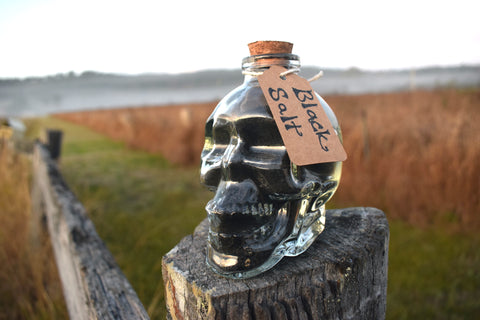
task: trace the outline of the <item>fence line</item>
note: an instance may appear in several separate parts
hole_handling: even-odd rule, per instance
[[[51,158],[46,146],[38,143],[34,147],[33,168],[33,185],[32,196],[33,212],[38,224],[44,217],[46,220],[69,314],[71,319],[149,319],[144,307],[130,284],[114,260],[112,255],[98,235],[92,222],[87,216],[85,209],[65,183],[55,161]]]

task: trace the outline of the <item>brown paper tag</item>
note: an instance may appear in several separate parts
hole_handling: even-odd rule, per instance
[[[287,69],[279,66],[272,66],[257,78],[267,101],[283,140],[288,154],[292,162],[299,166],[329,162],[344,161],[347,157],[345,150],[331,123],[312,88],[307,80],[295,74],[289,74],[283,77],[279,74]]]

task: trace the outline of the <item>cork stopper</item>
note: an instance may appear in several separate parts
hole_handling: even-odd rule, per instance
[[[251,56],[252,55],[274,54],[279,53],[292,53],[293,44],[288,42],[278,41],[258,41],[248,44]]]

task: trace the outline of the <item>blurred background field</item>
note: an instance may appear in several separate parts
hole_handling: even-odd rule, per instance
[[[336,95],[324,97],[336,113],[342,125],[345,145],[349,157],[345,163],[341,184],[329,207],[374,206],[386,211],[390,226],[389,273],[387,319],[476,319],[480,313],[480,260],[479,209],[480,157],[479,128],[480,89],[443,89],[442,90],[344,96]],[[206,217],[204,206],[213,195],[199,184],[199,152],[205,119],[216,103],[208,103],[153,108],[136,108],[68,113],[46,118],[32,118],[26,122],[31,131],[42,135],[45,128],[62,129],[65,135],[60,167],[69,185],[84,204],[98,231],[136,291],[153,319],[161,319],[165,317],[164,291],[161,275],[161,259],[183,236],[192,233],[196,225]],[[183,122],[194,131],[174,130],[171,124]],[[152,149],[144,150],[145,138]]]
[[[343,131],[345,148],[349,156],[344,165],[341,185],[333,201],[342,204],[373,206],[387,210],[390,216],[401,218],[405,221],[424,226],[442,222],[450,224],[449,228],[468,228],[477,230],[480,226],[480,167],[478,160],[480,153],[480,89],[440,89],[433,91],[421,90],[385,94],[335,95],[324,97],[336,113]],[[133,148],[163,154],[166,159],[173,163],[186,166],[198,166],[200,162],[200,153],[203,146],[204,123],[217,103],[204,103],[161,107],[129,108],[63,113],[56,117],[89,127]]]

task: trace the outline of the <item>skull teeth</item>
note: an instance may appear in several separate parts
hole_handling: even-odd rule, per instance
[[[272,214],[273,210],[273,204],[261,203],[257,203],[259,204],[252,204],[248,206],[245,206],[245,208],[244,212],[248,214],[261,216],[269,216]]]
[[[273,203],[266,203],[244,204],[235,204],[231,205],[226,208],[221,208],[217,206],[217,205],[213,203],[209,203],[206,208],[209,212],[213,213],[214,212],[218,214],[229,214],[240,213],[245,215],[258,216],[271,216],[273,212]]]

